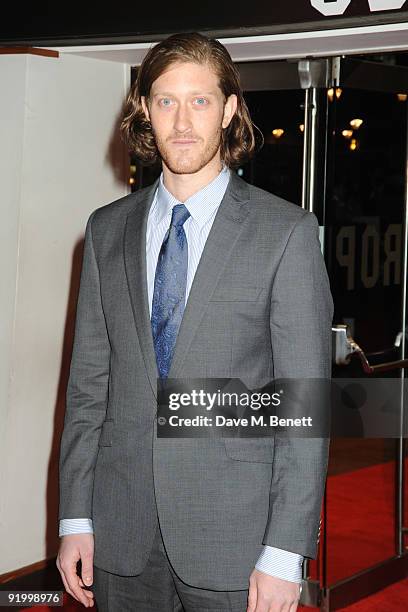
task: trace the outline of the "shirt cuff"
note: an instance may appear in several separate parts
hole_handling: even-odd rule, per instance
[[[61,519],[59,522],[59,537],[72,534],[89,533],[93,533],[93,528],[92,519],[86,518],[80,518],[76,519]]]
[[[256,569],[270,575],[286,580],[299,583],[302,583],[302,565],[304,558],[303,556],[293,552],[265,545],[264,546],[255,566]]]

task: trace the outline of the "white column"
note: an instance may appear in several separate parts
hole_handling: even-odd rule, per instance
[[[81,247],[86,221],[91,211],[128,193],[128,154],[119,138],[118,127],[122,105],[130,84],[130,67],[126,64],[62,54],[57,58],[35,55],[0,55],[0,272],[0,550],[0,575],[55,555],[57,549],[58,455],[64,408],[64,394],[70,355],[76,298],[81,259]]]

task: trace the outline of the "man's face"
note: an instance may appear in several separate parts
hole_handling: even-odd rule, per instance
[[[222,129],[227,127],[236,109],[237,100],[235,94],[225,100],[218,83],[218,78],[210,66],[187,62],[178,62],[173,64],[152,83],[148,104],[143,96],[141,100],[146,117],[150,120],[157,147],[164,164],[175,174],[194,174],[211,163],[220,163],[220,146]]]

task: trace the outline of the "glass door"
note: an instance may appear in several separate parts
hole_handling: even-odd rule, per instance
[[[404,358],[405,347],[401,335],[404,329],[406,280],[404,270],[404,257],[407,175],[407,113],[408,69],[402,66],[346,58],[342,61],[339,87],[331,89],[328,119],[328,175],[325,208],[325,235],[326,259],[335,306],[334,323],[347,325],[350,334],[364,352],[370,365],[376,365],[397,362],[392,369],[370,373],[364,371],[361,360],[355,357],[346,365],[334,365],[333,378],[392,378],[397,385],[404,374],[397,361]],[[400,456],[406,452],[402,441],[395,437],[377,438],[356,437],[333,438],[332,443],[325,502],[324,586],[328,588],[327,609],[334,609],[347,604],[398,578],[397,557],[404,553],[403,512],[407,488],[401,487],[405,468]]]
[[[320,221],[322,242],[335,305],[334,325],[347,325],[349,333],[364,351],[371,365],[404,359],[405,343],[400,333],[404,330],[406,284],[404,262],[407,174],[407,120],[408,68],[389,63],[346,58],[328,60],[250,63],[240,65],[246,100],[253,120],[264,136],[265,145],[252,162],[238,170],[246,180],[314,212]],[[323,514],[323,527],[318,559],[305,565],[304,577],[308,579],[301,602],[330,610],[342,607],[397,579],[406,569],[406,513],[403,461],[406,451],[402,440],[395,438],[344,437],[332,438],[328,477]],[[348,365],[333,365],[333,378],[360,378],[374,376],[402,378],[402,368],[376,374],[365,374],[360,359],[352,358]]]

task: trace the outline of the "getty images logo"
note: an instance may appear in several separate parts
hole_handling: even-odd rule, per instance
[[[350,4],[352,0],[311,0],[311,5],[322,14],[326,16],[339,15],[343,14]],[[405,4],[406,0],[368,0],[369,7],[371,12],[378,11],[399,9]]]

